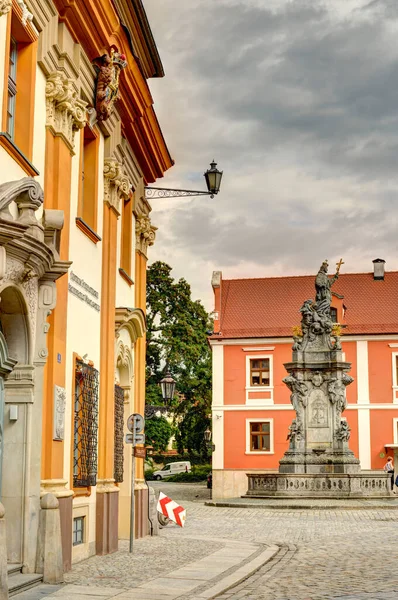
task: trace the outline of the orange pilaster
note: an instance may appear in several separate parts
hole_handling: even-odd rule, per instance
[[[56,282],[57,294],[57,305],[48,320],[50,324],[47,341],[48,345],[48,357],[44,373],[45,391],[43,401],[42,470],[42,479],[63,479],[63,469],[64,441],[53,440],[54,402],[54,385],[65,387],[66,332],[67,328],[67,312],[68,278],[64,276]],[[68,260],[69,238],[71,179],[71,155],[69,149],[61,137],[54,137],[51,132],[47,130],[46,137],[45,178],[44,187],[44,208],[64,210],[64,226],[62,232],[60,253],[61,259]]]
[[[118,213],[111,207],[104,203],[103,222],[102,269],[101,313],[100,360],[100,395],[99,418],[99,446],[98,479],[112,479],[114,471],[114,372],[115,358],[114,354],[115,332],[115,304],[117,261],[117,225]]]
[[[134,398],[135,403],[134,412],[144,415],[145,409],[145,375],[146,353],[146,337],[144,333],[144,336],[137,339],[135,347],[135,356],[134,379],[135,379]],[[146,280],[147,258],[142,252],[138,251],[136,252],[135,271],[136,269],[135,279],[135,302],[136,308],[139,308],[146,312]],[[144,461],[141,459],[136,459],[136,479],[144,479]]]

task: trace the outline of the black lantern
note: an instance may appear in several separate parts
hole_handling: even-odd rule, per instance
[[[168,370],[166,375],[160,382],[163,400],[166,402],[168,402],[172,400],[174,396],[176,383]]]
[[[204,432],[204,439],[206,443],[207,444],[211,442],[212,434],[212,433],[208,426],[207,428]]]
[[[213,162],[209,163],[211,168],[207,170],[204,174],[206,180],[206,184],[209,192],[212,198],[219,192],[223,173],[219,171],[216,167],[217,167],[217,163],[216,163],[213,158]]]

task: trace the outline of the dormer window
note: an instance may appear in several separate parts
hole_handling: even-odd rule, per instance
[[[331,319],[333,323],[338,323],[337,312],[337,308],[333,307],[331,307],[330,310]]]

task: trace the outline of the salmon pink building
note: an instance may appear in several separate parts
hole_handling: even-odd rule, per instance
[[[212,283],[215,298],[214,331],[210,339],[213,357],[213,389],[212,412],[213,436],[213,498],[237,497],[247,491],[247,473],[277,470],[281,458],[288,447],[288,428],[295,414],[290,401],[290,391],[282,381],[287,373],[283,365],[291,360],[293,327],[300,324],[301,316],[299,310],[305,300],[314,297],[314,275],[307,276],[222,280],[222,272],[213,272]],[[386,452],[391,453],[398,440],[398,272],[385,272],[384,259],[375,259],[373,272],[340,275],[333,287],[332,316],[342,327],[343,359],[352,364],[350,374],[355,380],[347,389],[348,405],[344,415],[351,429],[350,447],[360,460],[362,469],[382,469],[386,461]]]

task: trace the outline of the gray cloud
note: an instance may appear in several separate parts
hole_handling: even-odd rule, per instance
[[[381,253],[391,268],[398,268],[395,237],[397,206],[396,160],[398,149],[398,48],[395,41],[398,28],[398,7],[395,0],[368,2],[361,0],[307,0],[258,2],[254,0],[212,0],[193,1],[144,0],[166,71],[166,79],[150,81],[159,118],[176,165],[159,185],[185,187],[203,187],[202,171],[214,156],[225,171],[221,194],[212,202],[201,198],[193,201],[154,201],[154,220],[159,227],[158,240],[151,255],[154,259],[166,257],[177,273],[192,281],[198,296],[207,297],[212,268],[223,269],[234,276],[272,275],[277,270],[291,274],[313,271],[319,260],[343,254],[349,271],[369,269],[372,256]]]

